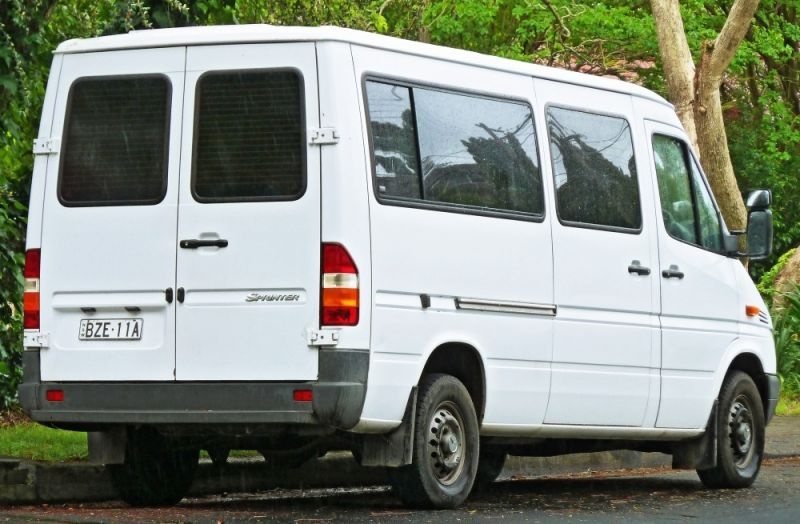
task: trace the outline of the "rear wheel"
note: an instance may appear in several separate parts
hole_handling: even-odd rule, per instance
[[[125,463],[108,466],[113,485],[122,500],[132,506],[167,506],[177,504],[187,493],[194,477],[199,457],[199,448],[178,448],[152,429],[144,428],[133,430],[129,429],[125,454]]]
[[[478,464],[479,445],[478,426],[475,410],[468,392],[462,383],[450,375],[432,374],[424,377],[420,384],[416,414],[412,464],[389,470],[391,482],[402,501],[408,506],[432,508],[453,508],[464,502],[472,489]]]
[[[740,488],[750,486],[755,480],[760,469],[764,448],[765,422],[761,397],[755,384],[750,376],[740,371],[734,371],[727,377],[720,394],[719,415],[717,423],[717,464],[714,468],[698,471],[698,475],[705,486],[712,488]]]

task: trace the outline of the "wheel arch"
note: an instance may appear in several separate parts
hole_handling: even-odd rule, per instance
[[[463,383],[469,393],[476,411],[477,418],[480,426],[484,416],[486,401],[486,375],[483,359],[476,347],[469,343],[452,341],[438,344],[428,356],[419,378],[429,373],[442,373],[452,375]]]
[[[717,398],[725,381],[732,371],[740,371],[751,377],[755,384],[761,397],[762,405],[766,417],[769,409],[769,394],[768,385],[765,374],[775,371],[769,369],[770,361],[763,358],[759,347],[754,344],[748,344],[746,339],[738,339],[731,346],[719,370],[714,386]]]

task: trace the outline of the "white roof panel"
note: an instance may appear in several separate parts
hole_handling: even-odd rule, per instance
[[[270,42],[334,41],[451,61],[558,81],[626,93],[669,105],[662,97],[638,85],[617,80],[548,67],[461,50],[417,42],[355,30],[330,26],[312,27],[294,27],[254,24],[250,25],[206,26],[167,29],[139,30],[123,34],[86,39],[75,39],[66,41],[59,45],[55,52],[65,54],[143,48]]]

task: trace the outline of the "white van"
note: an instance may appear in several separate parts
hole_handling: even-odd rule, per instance
[[[179,502],[191,482],[201,448],[222,462],[230,449],[260,449],[268,460],[290,465],[327,450],[350,449],[363,465],[387,466],[402,501],[414,506],[453,507],[464,501],[476,483],[495,479],[507,454],[538,456],[616,448],[671,453],[676,467],[696,469],[708,487],[742,487],[754,482],[764,452],[764,426],[773,414],[779,390],[769,314],[739,259],[738,233],[727,230],[672,106],[656,94],[627,83],[339,28],[242,26],[155,30],[63,43],[55,52],[36,144],[26,257],[24,382],[18,393],[32,419],[51,426],[89,431],[92,458],[108,465],[122,499],[136,506]],[[761,189],[750,195],[749,256],[759,259],[771,251],[770,193]]]

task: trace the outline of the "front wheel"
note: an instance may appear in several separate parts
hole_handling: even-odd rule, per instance
[[[478,465],[479,449],[478,423],[474,407],[468,392],[460,381],[450,375],[433,374],[424,376],[420,384],[416,413],[412,464],[389,470],[391,482],[404,504],[414,507],[437,508],[453,508],[464,502],[472,489]]]
[[[734,371],[727,377],[720,394],[719,414],[717,424],[717,464],[714,468],[696,471],[705,486],[712,488],[740,488],[749,486],[756,480],[764,453],[765,431],[765,421],[761,397],[755,384],[750,376],[740,371]]]

